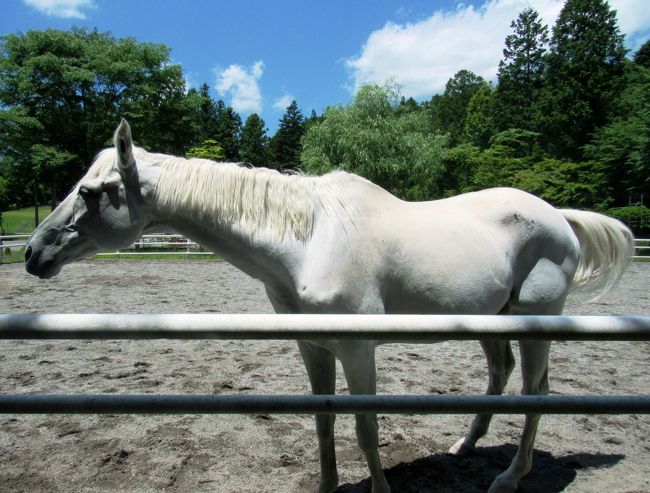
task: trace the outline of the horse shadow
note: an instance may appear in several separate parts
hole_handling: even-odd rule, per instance
[[[401,493],[484,493],[489,487],[494,478],[508,467],[517,450],[515,445],[508,444],[494,447],[478,447],[475,453],[465,457],[457,457],[450,454],[436,454],[407,463],[401,463],[384,471],[392,490]],[[531,472],[519,482],[518,492],[535,493],[555,493],[563,491],[575,478],[579,469],[611,467],[626,457],[620,454],[599,454],[579,453],[556,457],[548,452],[533,450],[533,466]],[[371,481],[367,478],[355,484],[345,483],[337,489],[337,493],[371,493]]]

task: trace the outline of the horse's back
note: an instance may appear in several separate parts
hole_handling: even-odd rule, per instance
[[[559,265],[567,258],[578,258],[577,243],[569,225],[555,209],[545,202],[527,193],[514,189],[501,188],[476,192],[438,201],[414,203],[402,202],[399,207],[376,222],[378,238],[382,236],[387,246],[382,264],[384,271],[384,303],[388,312],[483,313],[497,313],[506,305],[512,293],[541,258],[546,256]]]

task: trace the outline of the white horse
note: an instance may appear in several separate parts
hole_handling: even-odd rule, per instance
[[[363,178],[339,171],[320,177],[296,176],[197,159],[190,160],[150,153],[133,146],[129,125],[123,119],[115,134],[115,148],[103,150],[73,191],[33,234],[26,249],[26,269],[44,279],[56,275],[63,265],[98,252],[128,247],[145,231],[174,230],[212,249],[239,269],[263,282],[274,309],[280,313],[560,314],[568,291],[574,286],[596,282],[606,290],[622,275],[633,249],[633,234],[619,222],[595,213],[554,209],[548,203],[515,189],[493,189],[433,202],[406,203]],[[314,394],[332,394],[335,390],[335,357],[341,361],[351,394],[376,393],[375,341],[298,341]],[[523,394],[547,394],[549,341],[520,341]],[[518,451],[507,470],[494,479],[490,492],[514,491],[520,478],[530,470],[534,439],[540,415],[526,415]],[[374,414],[356,414],[357,439],[369,466],[373,492],[390,492],[379,458],[377,420]],[[335,415],[317,415],[316,420],[320,454],[320,492],[330,492],[338,486],[333,430]],[[514,358],[508,341],[482,341],[489,371],[488,394],[501,394],[514,366]],[[491,416],[479,415],[474,418],[469,433],[450,448],[453,454],[466,454],[487,431]]]

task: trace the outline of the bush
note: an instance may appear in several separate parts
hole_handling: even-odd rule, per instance
[[[650,208],[643,205],[635,205],[637,206],[622,207],[608,210],[607,214],[623,222],[634,232],[635,236],[647,238],[650,234]]]

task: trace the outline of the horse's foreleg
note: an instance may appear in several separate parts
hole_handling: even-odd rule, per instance
[[[342,363],[349,389],[351,394],[376,394],[376,382],[375,349],[371,344],[362,342],[352,345],[342,354],[338,355]],[[390,488],[384,475],[379,456],[378,424],[376,414],[355,414],[357,440],[360,448],[365,455],[371,476],[373,493],[390,493]]]
[[[533,447],[538,425],[541,415],[537,414],[527,414],[525,420],[519,447],[508,469],[496,478],[489,489],[489,493],[507,493],[516,492],[518,481],[530,471],[532,464],[532,457]],[[520,349],[523,385],[522,394],[546,395],[549,391],[548,374],[548,358],[551,341],[520,341]]]
[[[317,414],[315,418],[319,445],[320,465],[320,481],[317,493],[330,493],[338,487],[338,477],[335,454],[334,431],[335,414]],[[332,353],[324,349],[299,340],[298,344],[311,384],[313,394],[335,394],[335,360]]]
[[[489,379],[488,386],[486,392],[487,395],[501,395],[504,389],[515,365],[515,361],[512,352],[509,341],[481,341],[481,345],[486,356],[488,369]],[[455,455],[462,456],[474,450],[477,441],[487,433],[492,416],[489,414],[480,414],[475,417],[471,425],[469,433],[464,437],[459,440],[450,448],[449,452]]]

